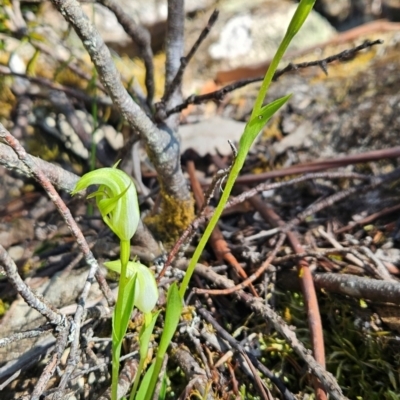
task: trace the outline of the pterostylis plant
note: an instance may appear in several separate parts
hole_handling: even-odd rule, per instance
[[[179,319],[173,313],[182,311],[177,305],[183,303],[183,299],[196,265],[209,238],[217,223],[228,200],[234,184],[242,168],[248,153],[254,141],[269,119],[288,101],[291,96],[290,94],[263,106],[264,100],[274,75],[283,56],[293,38],[299,31],[314,6],[315,0],[301,0],[294,14],[283,39],[267,71],[255,102],[251,116],[240,139],[238,152],[231,169],[223,192],[217,207],[198,245],[190,262],[183,281],[179,289],[179,293],[175,293],[175,306],[171,301],[171,319],[168,326],[168,331],[164,330],[161,343],[165,336],[168,343],[172,338],[167,340],[171,332],[175,332]],[[160,359],[156,363],[152,374],[152,382],[158,379],[161,368],[163,354],[160,347],[157,357]],[[153,392],[147,394],[145,399],[150,400]],[[167,316],[170,307],[169,303],[167,303]]]
[[[120,260],[105,263],[107,267],[121,274],[117,302],[113,317],[113,335],[112,348],[113,352],[112,371],[112,400],[117,400],[117,390],[119,363],[122,341],[127,329],[132,309],[134,305],[145,314],[145,322],[139,334],[139,350],[140,358],[139,367],[131,393],[130,399],[148,400],[152,398],[156,384],[160,376],[160,372],[165,354],[178,325],[183,303],[183,299],[193,272],[203,250],[225,207],[234,184],[242,168],[251,146],[261,130],[269,120],[290,98],[290,94],[263,106],[264,100],[278,66],[291,41],[300,29],[314,6],[315,0],[301,0],[291,21],[284,37],[268,69],[254,105],[252,113],[240,140],[238,152],[230,171],[223,193],[216,209],[194,253],[183,281],[179,289],[175,283],[170,286],[168,293],[164,328],[155,360],[144,375],[139,390],[137,390],[151,336],[158,314],[150,314],[158,298],[157,286],[153,276],[146,267],[135,261],[129,261],[130,253],[130,240],[136,231],[139,221],[139,211],[136,191],[132,180],[124,173],[114,168],[105,168],[91,172],[83,176],[75,188],[75,193],[93,184],[100,185],[99,189],[88,197],[95,197],[104,221],[119,238],[121,243]]]
[[[180,288],[180,295],[183,297],[195,268],[203,250],[223,211],[235,182],[243,166],[248,153],[257,136],[270,119],[290,98],[291,94],[287,95],[264,106],[263,105],[264,100],[274,75],[283,56],[293,38],[299,31],[314,6],[315,0],[301,0],[291,20],[284,37],[279,46],[267,71],[258,94],[249,120],[246,125],[240,140],[238,152],[230,171],[225,187],[217,207],[196,249],[189,265],[184,279]]]
[[[72,194],[74,194],[92,185],[99,185],[98,190],[87,197],[95,199],[104,221],[120,240],[120,260],[104,263],[108,268],[120,274],[118,295],[112,322],[112,400],[117,400],[117,395],[119,363],[123,339],[128,327],[131,313],[134,306],[144,313],[145,319],[141,336],[150,340],[150,335],[148,331],[152,332],[157,316],[153,317],[151,313],[158,299],[158,290],[154,276],[147,267],[135,261],[130,261],[130,241],[137,229],[139,223],[140,215],[136,190],[133,182],[129,176],[114,166],[114,168],[103,168],[85,174],[78,182]],[[140,360],[143,369],[144,361]],[[139,380],[140,373],[137,374]],[[139,382],[135,382],[136,387]],[[140,351],[141,355],[145,352]]]

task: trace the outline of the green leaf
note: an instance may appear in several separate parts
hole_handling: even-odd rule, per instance
[[[128,326],[131,314],[133,309],[135,296],[135,285],[137,277],[137,273],[130,277],[130,278],[126,284],[124,292],[124,298],[120,301],[118,301],[114,311],[113,318],[113,342],[115,338],[118,343],[122,342],[124,336]]]
[[[275,73],[282,58],[295,34],[299,31],[305,20],[311,11],[316,0],[301,0],[289,25],[284,37],[277,50],[269,66],[254,104],[253,110],[251,115],[251,119],[258,114],[266,95]]]
[[[182,310],[183,304],[183,300],[179,293],[179,290],[175,281],[170,287],[168,291],[165,321],[164,328],[160,342],[156,358],[154,370],[148,388],[145,400],[151,400],[155,387],[159,377],[165,354],[177,328]]]
[[[164,329],[162,335],[157,356],[157,358],[159,354],[165,354],[175,332],[179,321],[183,306],[181,297],[177,286],[175,282],[170,286],[167,297],[167,303],[165,321]]]
[[[256,116],[251,119],[247,124],[244,132],[241,138],[239,148],[242,152],[242,148],[248,150],[254,141],[256,137],[270,119],[290,98],[292,94],[289,94],[270,103],[266,105],[258,112]]]
[[[297,34],[304,23],[306,19],[312,10],[316,0],[302,0],[296,9],[295,13],[291,21],[287,30],[287,34],[293,38]]]
[[[163,376],[160,390],[158,400],[163,400],[166,398],[167,392],[167,385],[168,383],[167,376],[165,373]]]
[[[136,391],[138,386],[143,369],[145,361],[147,356],[150,340],[154,327],[156,321],[160,312],[160,310],[149,317],[151,317],[150,323],[144,323],[139,334],[139,342],[140,346],[139,349],[140,359],[138,369],[135,378],[134,384],[131,392],[130,399],[131,400],[135,398]]]
[[[152,315],[152,318],[150,324],[146,325],[146,324],[143,325],[139,334],[139,340],[140,346],[139,348],[140,358],[145,358],[147,355],[149,345],[151,336],[157,319],[159,314],[160,314],[160,310]]]
[[[144,400],[149,390],[150,381],[154,372],[155,365],[154,361],[152,364],[146,372],[145,376],[144,376],[139,389],[136,396],[135,400]]]

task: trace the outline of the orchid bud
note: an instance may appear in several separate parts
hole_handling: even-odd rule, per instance
[[[159,297],[157,285],[154,275],[147,267],[139,262],[133,261],[129,261],[127,267],[127,278],[131,278],[136,273],[136,278],[134,298],[134,304],[139,310],[145,314],[150,313],[155,306]],[[117,273],[121,273],[121,260],[116,260],[103,263],[107,268]]]
[[[136,190],[133,182],[129,176],[124,172],[115,168],[103,168],[89,172],[84,175],[77,183],[72,195],[94,184],[100,185],[97,191],[88,196],[88,198],[95,197],[97,205],[104,221],[114,233],[118,236],[121,241],[130,241],[137,229],[139,223],[140,215]]]

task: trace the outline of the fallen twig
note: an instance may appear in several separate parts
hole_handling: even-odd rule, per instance
[[[311,370],[320,380],[327,392],[336,400],[347,400],[337,382],[331,373],[325,370],[325,368],[319,364],[304,346],[297,338],[293,328],[287,325],[281,317],[270,307],[263,302],[263,300],[256,298],[242,290],[233,292],[237,296],[254,310],[259,313],[272,323],[273,327],[277,331],[286,339],[289,344],[295,351],[307,364]],[[196,264],[196,273],[222,287],[229,288],[234,287],[234,283],[225,277],[218,274],[210,268],[206,267],[201,264]],[[187,261],[182,260],[178,263],[183,270],[187,267]]]
[[[361,299],[365,299],[377,302],[385,302],[399,304],[400,300],[400,283],[396,281],[386,281],[356,276],[348,274],[326,273],[318,273],[314,275],[314,280],[316,287],[333,292]]]
[[[8,280],[17,292],[25,301],[28,305],[37,311],[47,319],[52,324],[56,326],[69,326],[70,324],[63,314],[48,305],[37,297],[25,283],[19,274],[17,267],[5,249],[0,244],[0,264],[4,269]]]
[[[294,396],[283,383],[280,378],[276,376],[257,359],[243,348],[226,330],[221,327],[218,323],[211,315],[208,311],[201,307],[198,301],[196,305],[198,311],[206,320],[208,322],[213,325],[213,326],[221,337],[227,341],[232,347],[241,353],[247,355],[253,365],[258,369],[268,378],[275,384],[282,394],[283,398],[287,400],[293,400],[296,398]]]
[[[46,324],[34,329],[32,329],[27,331],[15,333],[9,336],[4,338],[0,338],[0,347],[4,347],[14,342],[25,339],[30,338],[34,338],[42,335],[54,329],[54,326],[51,324]]]
[[[180,65],[173,79],[170,84],[167,88],[160,102],[156,105],[157,113],[161,113],[162,118],[158,117],[158,119],[163,119],[167,116],[173,114],[165,111],[165,107],[171,97],[176,90],[181,87],[183,75],[186,68],[192,58],[202,43],[209,33],[216,21],[219,13],[218,10],[214,10],[210,17],[206,26],[202,31],[196,41],[193,45],[187,56],[180,58]]]
[[[279,77],[288,72],[295,71],[313,66],[319,66],[327,75],[327,68],[328,64],[338,60],[340,62],[347,61],[355,56],[357,52],[375,45],[384,43],[382,40],[371,41],[367,40],[362,44],[328,57],[324,59],[296,64],[290,63],[284,68],[276,72],[273,78],[276,81]],[[255,78],[250,78],[241,80],[226,86],[216,91],[202,95],[191,95],[182,103],[167,111],[168,116],[181,111],[192,104],[201,104],[208,101],[221,101],[225,96],[227,94],[242,87],[246,86],[252,83],[263,81],[265,75]]]

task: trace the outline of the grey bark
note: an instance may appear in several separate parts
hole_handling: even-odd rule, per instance
[[[160,179],[160,183],[165,193],[179,200],[188,200],[190,196],[179,162],[179,142],[170,129],[159,129],[146,114],[133,100],[122,84],[119,73],[103,40],[82,9],[79,3],[75,0],[51,0],[54,5],[71,25],[81,39],[96,68],[102,83],[113,102],[135,132],[137,132],[145,143],[149,156],[157,171]]]

